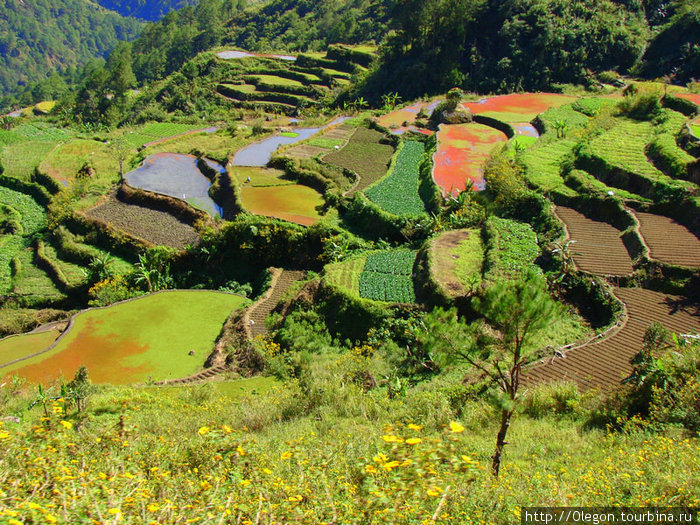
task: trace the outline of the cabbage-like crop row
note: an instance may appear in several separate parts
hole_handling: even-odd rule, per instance
[[[415,302],[415,297],[412,276],[416,252],[408,250],[388,250],[369,254],[359,281],[360,295],[364,298],[381,301],[405,303]]]
[[[419,167],[425,148],[422,142],[408,140],[398,154],[395,165],[390,174],[369,189],[365,191],[367,197],[388,212],[398,215],[420,214],[425,212],[425,205],[419,194]]]

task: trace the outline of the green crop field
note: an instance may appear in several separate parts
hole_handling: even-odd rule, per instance
[[[647,199],[635,194],[622,189],[609,187],[605,184],[586,171],[575,169],[569,175],[567,179],[567,184],[574,187],[577,191],[581,191],[585,190],[602,194],[611,192],[615,195],[623,199],[636,200],[646,202],[652,202]]]
[[[320,137],[316,137],[309,140],[305,143],[311,146],[315,146],[327,149],[333,149],[337,146],[342,146],[345,141],[341,139],[337,139]]]
[[[253,80],[256,84],[259,83],[270,86],[283,86],[304,87],[304,84],[300,81],[278,76],[272,75],[251,75],[243,77],[247,80]]]
[[[419,194],[419,168],[425,148],[423,142],[407,141],[398,153],[394,167],[387,176],[365,191],[365,195],[372,201],[388,212],[398,215],[413,215],[425,213],[425,205]]]
[[[281,178],[285,175],[284,171],[273,169],[256,167],[234,166],[230,166],[229,171],[241,187],[247,186],[258,187],[281,186],[294,184],[293,180]]]
[[[0,203],[7,205],[16,210],[22,217],[21,222],[25,235],[30,235],[43,229],[46,224],[46,210],[41,206],[29,195],[1,186],[0,187]]]
[[[75,317],[72,326],[51,351],[3,369],[3,374],[14,373],[33,383],[49,382],[61,376],[71,377],[77,368],[84,365],[89,368],[92,381],[98,383],[123,384],[169,379],[188,376],[200,369],[210,352],[225,320],[233,310],[243,306],[245,299],[239,296],[214,292],[172,291],[148,296],[109,307],[84,312]]]
[[[54,342],[61,333],[57,330],[44,331],[44,332],[24,334],[17,336],[13,336],[0,340],[0,376],[5,375],[2,366],[17,359],[21,359],[40,351],[44,350]]]
[[[541,269],[533,262],[541,254],[537,241],[537,237],[531,226],[528,224],[492,216],[487,220],[485,228],[487,247],[485,266],[485,279],[494,283],[505,278],[517,278],[530,270],[541,274]]]
[[[350,292],[354,296],[360,296],[360,277],[365,267],[367,259],[367,255],[363,255],[348,259],[344,261],[327,265],[324,269],[324,278],[331,284]]]
[[[39,166],[39,170],[57,181],[65,184],[73,181],[80,169],[88,162],[93,166],[95,174],[91,180],[91,184],[97,184],[107,188],[119,181],[119,165],[106,145],[98,141],[82,139],[77,139],[52,149],[50,154],[46,156]]]
[[[361,180],[354,191],[362,191],[381,178],[386,174],[388,166],[395,150],[391,145],[380,142],[384,136],[379,132],[362,127],[359,127],[344,147],[325,156],[324,160],[339,167],[348,169],[358,174]]]
[[[20,270],[13,278],[13,292],[27,301],[31,303],[35,303],[45,301],[59,301],[67,297],[57,289],[56,285],[48,275],[34,264],[34,254],[32,248],[22,248],[16,256],[20,265]]]
[[[586,127],[592,119],[580,110],[593,111],[594,104],[588,104],[587,99],[583,99],[572,104],[567,104],[557,108],[550,108],[539,116],[540,121],[544,124],[546,134],[555,134],[555,124],[558,122],[565,123],[566,127],[565,130],[566,134],[576,133]],[[581,108],[578,111],[575,107]]]
[[[365,266],[359,278],[359,285],[360,295],[364,298],[380,301],[407,303],[415,302],[415,296],[412,275],[416,255],[414,251],[402,249],[373,252],[368,254]]]
[[[560,174],[562,161],[569,155],[571,155],[576,142],[564,139],[547,143],[541,142],[529,148],[522,156],[522,161],[525,167],[524,175],[528,183],[544,192],[556,191],[565,195],[572,196],[576,193],[565,185],[564,181]]]
[[[153,142],[196,130],[200,129],[204,126],[198,125],[161,122],[153,122],[137,129],[128,131],[124,134],[124,138],[135,148],[140,147],[147,143]]]

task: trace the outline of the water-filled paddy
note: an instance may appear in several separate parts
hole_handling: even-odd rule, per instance
[[[225,50],[227,51],[218,52],[217,56],[224,59],[238,59],[250,57],[269,58],[273,58],[288,61],[296,61],[296,57],[291,55],[262,54],[245,52],[246,51],[234,50]]]
[[[560,106],[573,101],[578,97],[549,93],[524,93],[522,94],[514,94],[484,98],[474,102],[467,102],[462,104],[476,114],[480,114],[501,120],[505,122],[529,122],[539,114],[550,108]]]
[[[221,216],[221,209],[211,198],[208,193],[211,182],[197,167],[197,158],[191,155],[187,155],[168,153],[160,153],[147,157],[139,168],[125,175],[127,183],[134,187],[178,198],[186,201],[196,207],[202,209],[215,216]],[[213,161],[206,160],[208,165],[219,172],[224,172],[224,168]]]
[[[10,373],[23,377],[32,383],[49,383],[62,376],[70,378],[80,366],[88,366],[92,381],[96,383],[127,384],[148,381],[150,376],[154,381],[188,376],[200,369],[210,352],[225,320],[233,310],[242,306],[246,299],[236,295],[202,291],[169,291],[118,304],[105,308],[86,311],[76,316],[71,327],[52,350],[0,370],[3,375]]]
[[[445,195],[458,193],[466,189],[467,181],[471,181],[475,190],[481,190],[485,188],[485,182],[483,178],[483,165],[494,147],[499,143],[507,140],[506,135],[494,128],[475,123],[456,125],[441,125],[438,135],[438,148],[433,158],[434,162],[433,177],[437,185],[441,187]]]

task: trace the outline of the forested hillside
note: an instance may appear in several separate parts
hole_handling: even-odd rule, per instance
[[[161,18],[171,11],[179,9],[186,6],[195,4],[196,0],[99,0],[98,3],[104,7],[117,12],[123,16],[129,16],[153,21]]]
[[[53,71],[83,64],[91,58],[104,57],[111,51],[119,40],[131,40],[137,35],[142,25],[140,21],[123,17],[85,0],[6,0],[0,4],[0,93],[5,93],[25,84],[45,79]]]

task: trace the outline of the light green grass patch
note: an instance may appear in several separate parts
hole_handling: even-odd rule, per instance
[[[57,339],[60,333],[57,329],[38,333],[32,333],[8,337],[0,341],[0,367],[6,364],[17,359],[21,359],[47,348]],[[4,371],[0,368],[0,375],[4,375]]]
[[[335,139],[320,137],[309,139],[305,144],[309,145],[329,149],[333,149],[337,146],[342,146],[345,141],[341,139]]]
[[[287,86],[300,87],[304,87],[304,84],[300,81],[278,76],[272,75],[250,75],[243,78],[250,79],[255,79],[255,81],[264,84],[273,86],[276,85]]]
[[[101,142],[84,139],[78,139],[58,146],[43,160],[39,167],[40,171],[50,176],[58,182],[71,182],[84,165],[89,162],[95,170],[95,175],[91,182],[100,182],[110,187],[119,180],[119,166],[108,146]]]
[[[470,290],[481,281],[481,275],[484,257],[484,247],[480,232],[479,230],[472,230],[467,238],[459,243],[457,247],[451,250],[451,255],[456,256],[455,265],[455,274],[464,287],[468,290]]]
[[[348,259],[344,261],[327,265],[324,269],[324,279],[330,284],[338,287],[350,292],[353,297],[360,297],[360,275],[364,269],[367,259],[367,255],[363,255]]]
[[[225,396],[231,400],[236,401],[240,400],[248,396],[252,396],[264,394],[270,391],[277,386],[281,386],[281,383],[273,377],[258,376],[249,378],[213,383],[217,392]]]
[[[71,377],[80,365],[88,366],[93,383],[125,384],[167,379],[186,377],[200,369],[211,350],[225,320],[232,311],[244,305],[247,299],[234,295],[214,292],[194,291],[171,291],[144,297],[105,308],[83,312],[74,318],[72,327],[51,351],[10,367],[5,372],[15,372],[33,382],[46,381],[60,376]],[[195,355],[188,355],[191,350]]]
[[[124,137],[133,147],[138,148],[147,143],[176,136],[180,134],[200,129],[204,126],[200,125],[162,122],[153,122],[139,128],[125,131]]]
[[[527,149],[522,156],[522,161],[525,166],[524,176],[528,183],[544,192],[550,192],[555,191],[568,196],[575,196],[576,192],[566,185],[561,175],[561,164],[572,152],[576,142],[564,139],[550,142],[542,142]]]
[[[281,170],[257,167],[229,166],[229,172],[236,180],[241,187],[261,187],[293,185],[294,181],[282,178],[285,176],[285,172]]]

